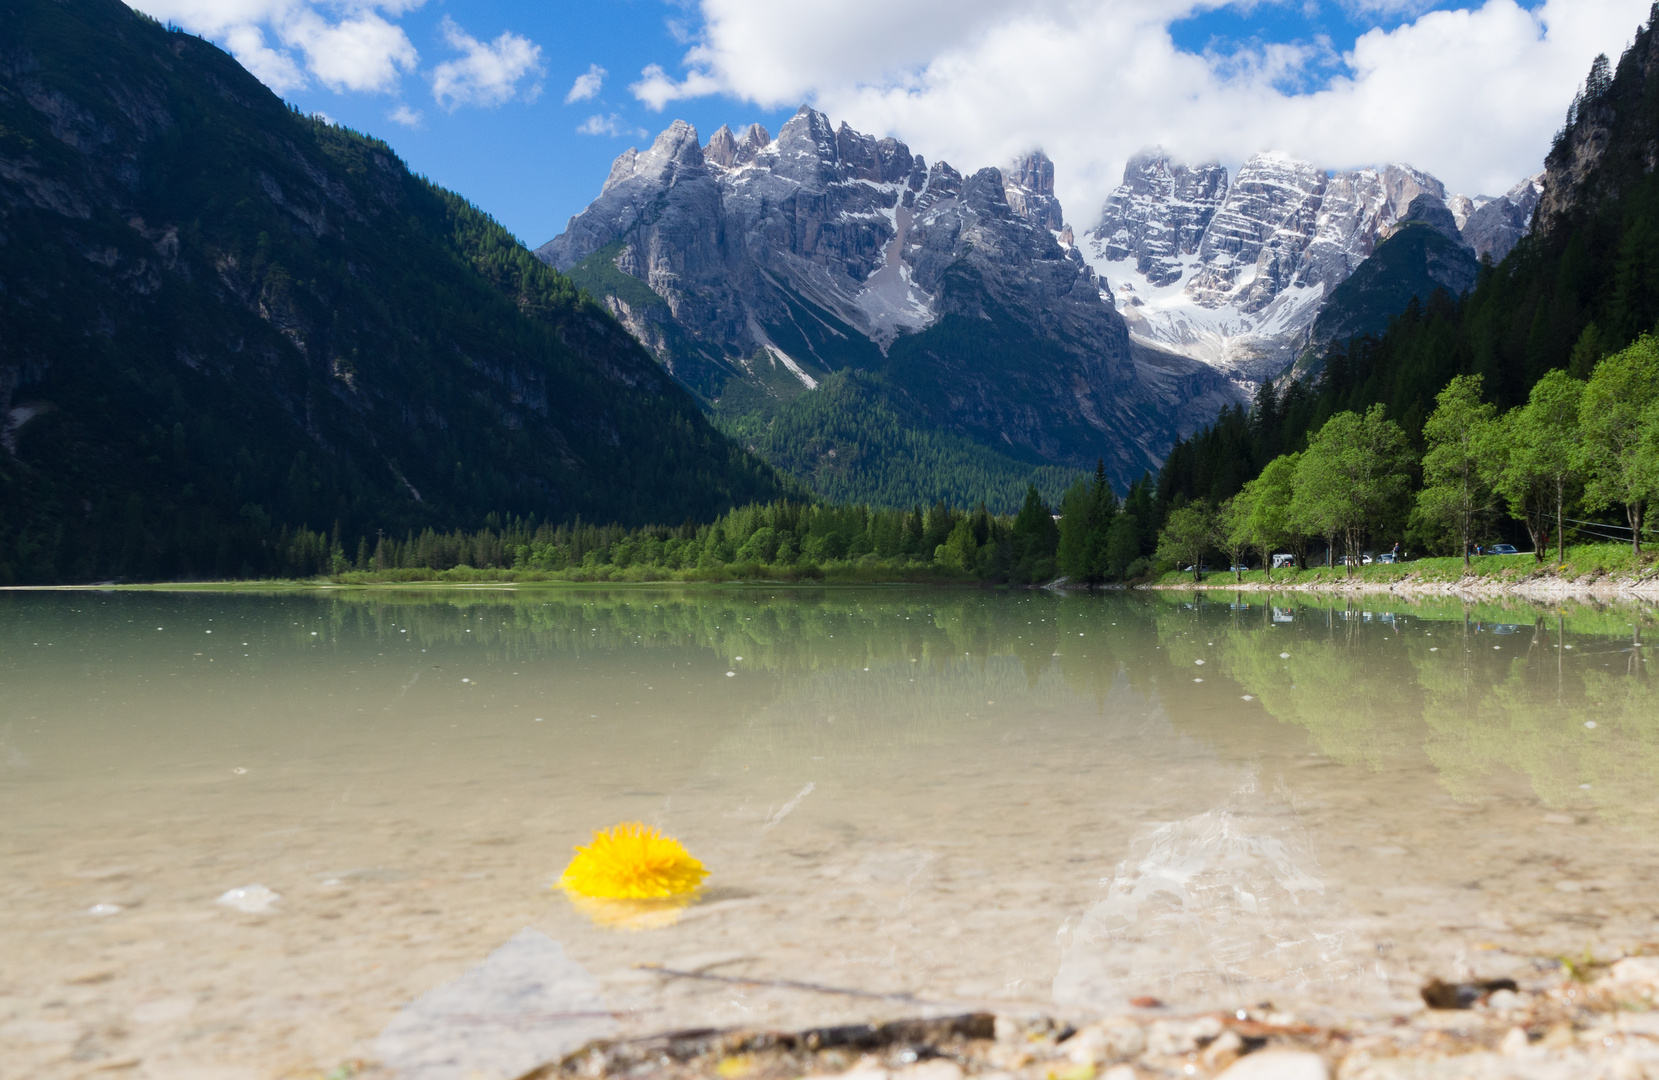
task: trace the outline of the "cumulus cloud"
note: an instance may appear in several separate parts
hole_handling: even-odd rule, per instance
[[[467,34],[446,15],[441,25],[446,41],[463,56],[439,64],[433,74],[433,97],[444,107],[451,111],[463,104],[494,106],[502,104],[520,94],[519,83],[528,77],[542,74],[541,48],[520,35],[505,31],[492,42],[481,42]],[[533,100],[541,91],[540,83],[535,83],[522,92],[525,100]]]
[[[578,76],[564,99],[566,105],[593,98],[597,96],[608,73],[605,69],[596,64],[590,64],[588,71]]]
[[[235,57],[264,83],[281,94],[305,87],[311,78],[336,91],[392,92],[396,89],[400,75],[415,68],[419,54],[403,30],[389,19],[421,5],[422,0],[357,0],[321,5],[305,0],[140,0],[140,9],[158,19],[170,21],[190,31],[222,40]]]
[[[358,13],[334,23],[329,22],[312,9],[298,12],[286,25],[284,36],[287,42],[299,48],[306,56],[308,70],[326,86],[333,90],[384,92],[396,89],[400,73],[415,67],[419,55],[402,29],[373,12]]]
[[[652,64],[643,69],[641,80],[629,85],[631,92],[655,111],[660,111],[671,101],[693,98],[721,92],[727,88],[722,81],[700,70],[694,70],[682,81],[676,83],[660,65]]]
[[[649,138],[649,133],[642,129],[629,127],[626,122],[616,112],[609,115],[596,114],[589,117],[576,129],[579,134],[590,135],[604,135],[614,137],[630,135],[641,138]]]
[[[1368,32],[1340,56],[1322,43],[1247,46],[1232,52],[1195,54],[1176,47],[1168,27],[1225,0],[1031,0],[1016,6],[1000,0],[797,0],[698,0],[702,20],[680,79],[653,65],[629,89],[653,110],[686,98],[720,93],[770,108],[806,101],[863,131],[897,136],[928,155],[966,168],[998,163],[1038,145],[1056,159],[1058,192],[1076,224],[1090,225],[1130,154],[1160,144],[1191,160],[1219,158],[1230,165],[1264,149],[1284,150],[1334,169],[1401,161],[1435,172],[1453,191],[1494,193],[1536,170],[1596,52],[1617,56],[1648,12],[1649,0],[1544,0],[1529,9],[1512,0],[1471,0],[1461,9],[1422,12],[1416,0],[1347,0],[1353,9],[1407,20]]]
[[[403,126],[412,128],[418,127],[423,117],[422,113],[418,110],[413,109],[406,104],[401,103],[387,115],[388,119]]]

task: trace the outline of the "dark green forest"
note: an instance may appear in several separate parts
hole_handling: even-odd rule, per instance
[[[292,572],[296,537],[342,535],[348,548],[378,533],[475,528],[491,513],[544,521],[590,517],[629,524],[713,518],[734,505],[776,498],[796,489],[716,431],[694,402],[610,316],[468,202],[412,174],[384,143],[292,111],[216,46],[168,29],[112,0],[0,0],[0,417],[0,583],[268,575]]]
[[[749,449],[830,502],[904,508],[931,498],[964,507],[984,501],[994,513],[1013,513],[1022,505],[1027,486],[1033,483],[1052,506],[1078,472],[1074,469],[1034,463],[996,452],[946,429],[908,423],[891,402],[893,392],[882,374],[847,369],[826,377],[813,392],[799,394],[776,406],[733,415],[717,412],[722,427]]]

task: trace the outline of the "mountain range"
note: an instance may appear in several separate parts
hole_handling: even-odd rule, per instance
[[[1219,163],[1189,167],[1158,151],[1135,156],[1093,227],[1079,242],[1054,193],[1054,163],[1037,150],[1004,167],[962,173],[803,107],[775,137],[756,124],[739,135],[724,126],[703,143],[693,126],[677,120],[643,152],[630,149],[617,159],[596,200],[535,254],[591,292],[747,446],[816,490],[878,501],[930,500],[947,482],[922,468],[901,468],[910,485],[847,464],[904,453],[888,438],[882,455],[862,454],[858,429],[815,427],[807,395],[825,388],[880,408],[909,438],[974,462],[1006,507],[1042,465],[1057,479],[1100,458],[1119,487],[1159,464],[1172,444],[1339,332],[1379,332],[1412,296],[1443,287],[1455,295],[1470,287],[1481,257],[1499,261],[1527,230],[1540,185],[1533,177],[1499,198],[1448,196],[1440,180],[1406,165],[1335,173],[1280,154],[1257,154],[1232,177]],[[1416,233],[1339,297],[1340,316],[1317,323],[1334,292],[1407,223],[1435,219],[1431,254]]]
[[[1098,457],[1121,486],[1156,466],[1171,442],[1240,397],[1237,387],[1205,363],[1136,345],[1062,221],[1049,160],[1035,153],[1012,169],[983,168],[964,174],[943,161],[927,162],[895,139],[874,139],[804,107],[773,137],[756,125],[739,137],[724,127],[703,144],[694,128],[677,120],[644,152],[628,151],[617,159],[598,198],[536,254],[594,293],[683,382],[738,430],[769,422],[835,373],[855,370],[908,427],[960,444],[1020,477],[1014,504],[1037,466],[1092,467]],[[822,454],[846,452],[831,441]]]
[[[1406,165],[1335,172],[1282,154],[1262,153],[1249,158],[1232,178],[1221,164],[1185,165],[1158,150],[1133,157],[1082,246],[1090,265],[1107,282],[1135,340],[1204,361],[1246,384],[1277,376],[1314,342],[1311,332],[1330,295],[1390,237],[1420,197],[1454,223],[1451,238],[1474,258],[1500,261],[1527,230],[1541,190],[1541,176],[1526,179],[1499,197],[1448,195],[1439,179]],[[1455,295],[1473,283],[1454,276],[1440,283]]]

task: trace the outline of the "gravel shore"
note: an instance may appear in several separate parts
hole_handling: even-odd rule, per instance
[[[759,1080],[821,1076],[860,1080],[957,1080],[968,1075],[1023,1080],[1144,1080],[1191,1077],[1226,1080],[1638,1080],[1659,1077],[1659,957],[1634,956],[1563,979],[1533,983],[1429,984],[1423,997],[1453,1008],[1417,1006],[1396,1012],[1337,1020],[1275,1012],[1270,1006],[1227,1013],[1176,1013],[1146,999],[1130,1012],[1076,1025],[1049,1017],[981,1013],[780,1033],[752,1031],[694,1032],[595,1044],[526,1073],[518,1080],[551,1080],[556,1077],[651,1077]]]

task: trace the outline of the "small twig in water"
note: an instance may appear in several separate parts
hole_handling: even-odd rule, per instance
[[[763,986],[829,994],[835,994],[869,999],[902,1001],[914,1004],[933,1004],[908,993],[879,993],[791,980],[737,977],[701,972],[676,970],[653,964],[635,964],[635,968],[651,971],[663,976],[694,979],[740,985]]]

